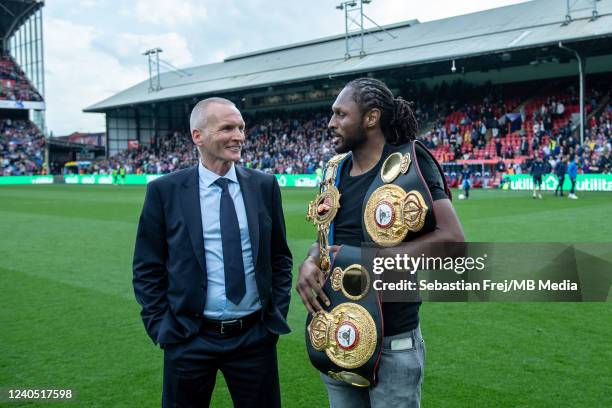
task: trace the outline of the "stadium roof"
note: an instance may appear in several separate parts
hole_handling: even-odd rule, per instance
[[[0,38],[3,42],[10,37],[31,15],[45,5],[43,0],[0,0]]]
[[[224,93],[285,83],[303,81],[404,66],[425,64],[457,58],[473,57],[498,52],[527,49],[545,45],[556,45],[560,40],[566,43],[612,36],[612,0],[597,1],[598,19],[592,19],[593,0],[573,0],[571,24],[563,24],[567,13],[565,0],[536,0],[514,5],[423,23],[413,20],[384,27],[397,38],[392,39],[373,29],[365,37],[367,56],[344,59],[345,45],[344,35],[331,37],[229,57],[222,62],[184,69],[192,75],[181,76],[171,72],[161,74],[161,91],[149,92],[148,79],[84,110],[88,112],[102,112],[112,108],[212,93]],[[373,36],[380,38],[385,37],[382,42]]]

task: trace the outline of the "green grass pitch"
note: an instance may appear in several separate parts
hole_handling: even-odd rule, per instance
[[[143,187],[83,186],[4,186],[0,188],[0,388],[72,388],[76,399],[65,406],[94,407],[159,407],[162,376],[162,351],[152,345],[145,333],[131,287],[131,263],[137,222],[144,195]],[[421,323],[427,346],[427,361],[422,402],[423,407],[612,407],[612,308],[610,303],[425,303],[421,310]],[[469,241],[512,242],[612,242],[612,195],[605,193],[582,193],[576,202],[546,194],[543,200],[532,200],[528,192],[474,191],[470,200],[454,202]],[[325,389],[307,358],[303,327],[306,313],[294,290],[289,319],[293,332],[279,340],[278,351],[283,406],[291,407],[321,407],[327,405]],[[294,257],[294,274],[314,236],[314,228],[305,221],[306,204],[315,195],[312,189],[289,189],[282,191],[289,241]],[[220,376],[213,399],[213,406],[232,406],[228,392]],[[9,403],[9,407],[38,405],[34,403]]]

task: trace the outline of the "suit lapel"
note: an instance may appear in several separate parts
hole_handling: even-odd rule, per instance
[[[206,276],[206,271],[204,255],[204,245],[202,223],[202,218],[200,206],[198,166],[195,166],[188,172],[186,180],[182,183],[183,193],[180,195],[184,218],[188,229],[194,251],[198,262],[205,276]]]
[[[236,172],[245,206],[248,224],[250,241],[251,245],[253,262],[254,267],[257,268],[257,258],[259,247],[259,210],[258,206],[259,200],[259,192],[251,176],[243,167],[236,165]]]

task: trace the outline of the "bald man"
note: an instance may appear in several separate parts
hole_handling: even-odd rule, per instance
[[[136,299],[142,307],[141,315],[148,335],[164,349],[164,379],[162,401],[164,407],[209,406],[218,369],[223,373],[235,407],[280,407],[280,394],[276,354],[277,337],[290,331],[286,321],[290,298],[292,257],[287,244],[280,190],[275,176],[238,166],[245,137],[245,123],[239,111],[231,101],[220,98],[208,98],[195,105],[190,118],[191,137],[200,154],[198,165],[157,179],[149,184],[138,227],[133,264],[133,282]]]

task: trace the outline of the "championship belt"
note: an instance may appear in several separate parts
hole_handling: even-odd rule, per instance
[[[329,235],[332,222],[335,217],[340,206],[339,202],[340,198],[340,194],[336,186],[337,175],[340,164],[348,154],[342,154],[332,157],[327,164],[324,174],[324,178],[320,185],[320,193],[315,199],[309,203],[307,218],[310,221],[316,226],[320,253],[320,268],[325,274],[329,274],[331,264],[331,260],[329,252]]]
[[[433,212],[433,199],[416,161],[417,148],[421,155],[429,155],[427,149],[415,140],[399,147],[384,160],[379,175],[370,186],[366,195],[363,208],[363,234],[367,241],[372,241],[382,247],[391,247],[396,246],[402,242],[409,241],[435,228],[435,218]]]
[[[376,369],[382,347],[382,316],[377,294],[371,287],[372,280],[370,274],[362,265],[361,248],[346,246],[342,246],[332,261],[329,251],[330,239],[330,231],[333,227],[333,221],[340,207],[340,194],[336,186],[341,165],[347,155],[343,154],[333,157],[327,164],[319,194],[309,205],[307,219],[316,225],[320,252],[320,267],[325,276],[323,290],[330,300],[330,306],[313,316],[309,314],[306,324],[306,340],[308,352],[311,362],[318,370],[331,377],[358,387],[366,387],[376,383]]]
[[[324,283],[323,289],[330,300],[330,306],[307,318],[306,334],[308,355],[315,368],[332,378],[346,382],[357,387],[367,387],[376,383],[376,371],[382,347],[382,320],[378,295],[371,286],[372,278],[369,272],[361,265],[362,261],[361,248],[343,245],[334,257],[333,270]]]

